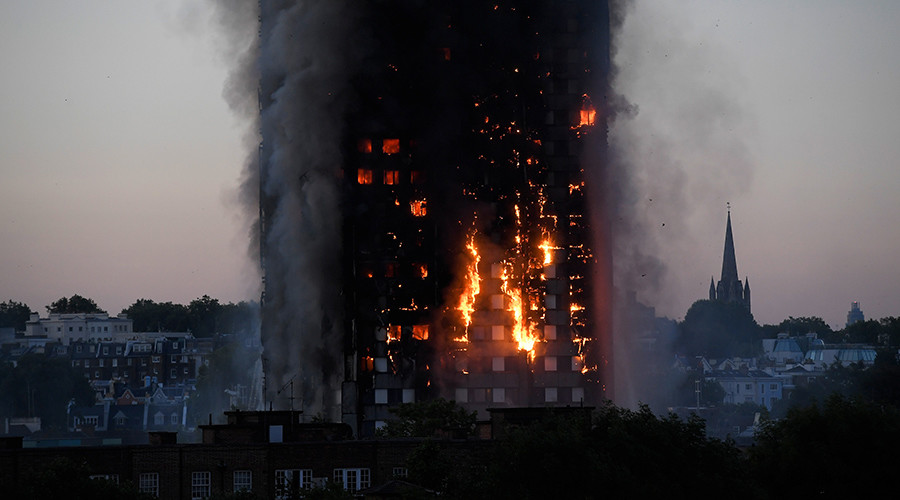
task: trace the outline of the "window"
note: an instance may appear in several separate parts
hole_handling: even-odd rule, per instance
[[[400,152],[400,139],[384,139],[382,149],[383,153],[388,155],[395,154]]]
[[[424,175],[421,171],[415,170],[414,170],[410,172],[410,182],[413,184],[420,184],[424,183]]]
[[[343,485],[344,489],[351,492],[355,492],[370,487],[370,470],[367,468],[341,468],[339,469],[334,469],[334,481],[339,484]]]
[[[118,365],[118,359],[112,359],[112,367],[117,367]]]
[[[95,415],[93,416],[88,416],[84,417],[84,421],[86,425],[90,425],[97,426],[99,422],[99,417]]]
[[[394,185],[399,184],[399,170],[384,170],[384,176],[383,181],[385,185]]]
[[[410,209],[413,216],[418,217],[423,217],[427,214],[426,204],[426,200],[414,200],[410,202]]]
[[[236,492],[245,491],[249,492],[252,491],[252,471],[248,470],[236,470],[233,474],[233,491]]]
[[[504,403],[506,398],[505,397],[505,388],[492,388],[492,403]]]
[[[492,371],[497,372],[501,372],[505,371],[505,357],[492,357]]]
[[[365,185],[369,185],[373,183],[373,171],[370,169],[363,169],[361,167],[358,171],[358,184]]]
[[[103,355],[107,355],[109,354],[109,350],[108,346],[104,346],[102,349]]]
[[[417,340],[428,340],[429,336],[429,325],[413,325],[412,330],[413,338]]]
[[[374,393],[375,399],[375,404],[388,404],[388,393],[387,389],[375,389]]]
[[[165,415],[160,412],[157,412],[154,416],[154,424],[157,425],[164,425],[165,423]]]
[[[100,367],[104,367],[104,358],[103,360],[102,358],[98,360],[98,366]]]
[[[152,363],[160,363],[161,359],[160,360],[160,356],[152,356],[152,360],[151,358]]]
[[[312,469],[295,469],[291,470],[275,470],[275,496],[276,500],[280,500],[299,497],[298,493],[302,489],[307,489],[311,488],[312,476]]]
[[[117,426],[124,426],[127,420],[127,418],[122,413],[118,413],[114,419]]]
[[[170,416],[170,424],[172,425],[176,425],[179,423],[179,419],[177,414],[176,413],[172,413]]]
[[[364,153],[372,153],[372,143],[371,139],[360,139],[358,142],[358,148],[359,152]]]
[[[752,390],[752,384],[748,383],[746,384],[745,385],[745,389],[748,390]]]
[[[769,387],[771,391],[777,391],[777,384],[773,384],[775,383],[769,385],[771,386]]]
[[[207,471],[203,472],[193,472],[191,478],[191,500],[203,500],[207,498],[211,495],[211,489],[210,484],[211,476],[210,472]]]
[[[90,361],[89,359],[85,359],[84,362],[84,366],[85,368],[89,368],[90,366]]]
[[[545,402],[558,402],[558,389],[555,387],[546,387],[545,390]]]
[[[177,378],[177,369],[173,368],[170,371],[170,378]]]
[[[146,493],[158,497],[159,495],[159,474],[155,472],[150,473],[143,473],[139,474],[139,481],[138,485],[140,493]]]
[[[407,478],[408,476],[408,469],[405,467],[393,467],[393,469],[392,474],[394,478]]]

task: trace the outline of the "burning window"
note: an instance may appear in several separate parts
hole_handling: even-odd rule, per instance
[[[424,181],[424,175],[422,171],[416,170],[410,171],[410,182],[413,184],[422,184]]]
[[[421,264],[421,263],[415,265],[418,273],[419,278],[427,278],[428,274],[428,268],[427,264]]]
[[[428,340],[429,334],[429,325],[414,325],[412,328],[412,334],[414,339],[419,340]]]
[[[401,340],[402,331],[402,327],[399,325],[391,325],[387,332],[387,342],[393,342]]]
[[[441,49],[442,54],[445,61],[450,61],[451,59],[451,50],[449,47],[445,47]]]
[[[369,356],[365,356],[367,357],[362,357],[360,361],[361,361],[360,366],[361,371],[374,371],[374,358]]]
[[[384,170],[384,185],[392,185],[399,184],[399,171],[395,170]]]
[[[382,150],[384,154],[396,154],[400,152],[400,143],[399,139],[384,139],[383,141]]]
[[[372,153],[373,149],[372,147],[372,143],[371,139],[360,139],[358,142],[358,148],[359,152],[364,153]]]
[[[370,169],[366,169],[360,168],[362,169],[358,169],[358,183],[362,185],[368,185],[373,183],[373,171]]]
[[[424,217],[426,214],[426,200],[414,200],[410,202],[410,207],[412,215],[416,217]]]

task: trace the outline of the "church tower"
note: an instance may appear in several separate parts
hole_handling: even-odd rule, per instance
[[[714,285],[714,278],[711,278],[709,297],[710,300],[717,300],[725,302],[734,302],[742,304],[750,313],[751,309],[749,281],[746,277],[743,285],[738,277],[730,213],[729,209],[727,220],[721,277],[717,285]]]

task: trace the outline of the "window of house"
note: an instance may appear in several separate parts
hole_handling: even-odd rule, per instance
[[[165,423],[165,416],[161,412],[157,412],[154,416],[154,424],[157,425],[164,425]]]
[[[492,357],[492,371],[497,372],[501,372],[505,371],[505,357]]]
[[[95,371],[94,376],[95,379],[100,379],[100,371]]]
[[[139,492],[149,494],[155,497],[159,497],[159,473],[155,472],[149,473],[139,473]]]
[[[103,360],[102,358],[98,360],[98,365],[99,367],[103,367],[104,365],[104,358]]]
[[[339,468],[334,470],[334,481],[342,485],[344,489],[351,492],[355,492],[369,487],[371,482],[370,475],[370,470],[367,468]]]
[[[170,370],[170,378],[177,378],[177,369],[174,368]]]
[[[79,367],[80,365],[80,360],[75,360],[71,363],[73,363],[73,367]]]
[[[203,500],[209,497],[211,493],[211,474],[207,470],[202,472],[193,472],[191,478],[191,500]]]
[[[371,139],[360,139],[358,142],[358,148],[359,152],[364,153],[372,153],[373,149],[372,147],[372,143]]]
[[[90,425],[97,426],[99,422],[99,417],[95,415],[91,416],[88,416],[84,417],[84,422],[86,425]]]
[[[119,474],[96,474],[88,476],[92,480],[108,481],[117,484],[119,483]]]
[[[492,396],[492,403],[504,403],[506,399],[505,396],[505,388],[494,388],[491,390]]]
[[[777,384],[770,384],[770,390],[773,391],[777,391]]]
[[[745,390],[752,390],[752,384],[748,383],[746,384],[745,385]]]
[[[405,467],[393,467],[392,474],[394,478],[407,478],[408,476],[408,469]]]
[[[122,414],[120,414],[116,416],[114,420],[116,425],[119,426],[124,426],[127,420],[127,418]]]
[[[424,217],[427,213],[426,200],[414,200],[410,202],[410,210],[413,216],[418,217]]]
[[[546,387],[545,390],[545,402],[558,402],[558,389],[555,387]]]
[[[121,355],[122,353],[122,348],[121,346],[117,346],[115,351],[117,355]]]
[[[413,325],[412,330],[412,335],[414,339],[419,340],[428,340],[429,336],[429,325]]]
[[[399,184],[399,170],[384,170],[384,176],[383,181],[385,185],[394,185]]]
[[[248,492],[252,491],[252,471],[248,470],[236,470],[233,474],[233,491],[236,492],[244,491]]]
[[[84,366],[85,368],[89,368],[90,366],[90,361],[89,359],[85,359],[84,362]]]
[[[172,413],[170,416],[170,422],[168,422],[172,425],[176,425],[179,423],[179,419],[177,414],[176,413]]]
[[[102,351],[103,355],[107,355],[109,354],[109,350],[108,346],[104,346],[102,349]]]
[[[108,332],[108,326],[104,326],[103,329],[104,332]]]
[[[118,365],[118,359],[113,359],[112,361],[112,365],[113,367],[117,367]]]
[[[544,359],[544,369],[548,372],[552,372],[557,371],[557,357],[553,356],[545,356]]]
[[[160,356],[152,356],[152,363],[160,363]]]
[[[312,484],[312,469],[294,469],[292,470],[275,470],[275,496],[276,500],[280,500],[299,497],[298,491],[311,488]]]
[[[82,347],[81,345],[77,345],[75,349],[76,353],[81,353],[82,351]]]

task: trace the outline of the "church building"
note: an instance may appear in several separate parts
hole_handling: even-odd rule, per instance
[[[751,306],[749,282],[746,277],[743,285],[738,276],[730,215],[730,209],[728,212],[721,278],[716,285],[712,276],[709,292],[709,300],[714,301],[731,302],[740,303],[751,313]]]

